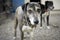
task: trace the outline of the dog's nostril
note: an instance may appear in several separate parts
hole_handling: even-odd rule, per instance
[[[54,10],[54,7],[53,8]]]
[[[35,24],[38,24],[39,21],[34,21]]]

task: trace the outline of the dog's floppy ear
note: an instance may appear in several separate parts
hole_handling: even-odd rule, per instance
[[[27,3],[23,5],[22,6],[23,11],[25,11],[26,13],[27,9],[27,5],[30,3]]]
[[[41,8],[41,11],[44,11],[45,9],[45,5],[40,3],[39,4]]]
[[[26,3],[27,6],[29,3]]]

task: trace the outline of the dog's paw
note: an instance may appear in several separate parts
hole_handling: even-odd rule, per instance
[[[13,37],[13,39],[16,39],[16,37]]]
[[[50,26],[47,26],[47,29],[50,29]]]
[[[38,28],[42,29],[44,27],[41,26]]]

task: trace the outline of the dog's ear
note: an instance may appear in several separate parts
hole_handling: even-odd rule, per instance
[[[26,7],[28,4],[30,3],[26,3]]]
[[[22,6],[23,11],[25,11],[26,13],[27,9],[27,5],[30,3],[27,3],[23,5]]]
[[[39,4],[41,8],[41,10],[45,9],[45,5],[40,3]]]

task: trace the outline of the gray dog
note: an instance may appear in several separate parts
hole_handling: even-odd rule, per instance
[[[33,32],[32,31],[37,25],[38,24],[40,23],[40,18],[38,16],[40,15],[41,11],[40,12],[41,9],[39,3],[33,2],[29,2],[31,3],[27,3],[21,6],[20,6],[16,9],[15,20],[15,26],[14,31],[15,29],[14,34],[15,32],[14,37],[16,37],[16,33],[17,25],[19,25],[20,33],[21,37],[20,35],[21,39],[22,40],[23,40],[24,34],[24,32],[30,32],[31,33],[31,37],[33,37]],[[31,38],[31,40],[32,40],[32,39]]]

